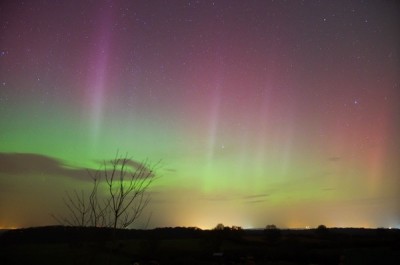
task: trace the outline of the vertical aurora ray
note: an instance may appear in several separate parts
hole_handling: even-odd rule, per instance
[[[89,82],[87,92],[88,96],[87,96],[89,103],[88,102],[89,107],[91,128],[91,135],[93,143],[92,144],[93,146],[97,144],[98,137],[101,127],[104,109],[104,103],[106,80],[105,76],[106,74],[106,63],[107,63],[105,51],[101,48],[100,55],[97,55],[98,58],[94,64],[95,68],[92,75],[89,79]]]
[[[206,153],[205,170],[205,175],[209,174],[213,170],[212,167],[214,162],[217,145],[218,130],[220,121],[220,99],[221,101],[220,94],[220,89],[218,85],[217,85],[212,93],[211,103],[210,110],[209,123],[207,127],[207,137],[206,135],[207,141]]]
[[[100,22],[100,27],[94,31],[98,32],[94,36],[94,40],[92,44],[93,50],[87,52],[90,54],[87,67],[88,67],[88,77],[85,92],[85,96],[84,107],[88,108],[91,131],[91,136],[92,148],[94,151],[97,144],[98,146],[99,135],[102,129],[104,114],[106,110],[106,105],[110,99],[108,97],[114,88],[109,82],[110,66],[109,54],[111,51],[111,40],[112,10],[105,8],[105,11],[99,12],[98,19]]]

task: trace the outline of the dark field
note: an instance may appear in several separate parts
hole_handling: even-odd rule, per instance
[[[298,264],[400,264],[400,229],[342,229],[336,228],[326,229],[292,230],[269,229],[261,230],[245,230],[234,228],[226,228],[222,230],[202,230],[195,228],[162,228],[151,230],[119,230],[115,232],[111,229],[89,228],[55,227],[42,227],[4,231],[0,232],[0,264],[6,265],[11,264],[94,264],[98,265],[105,264],[169,264],[275,264],[283,265]]]

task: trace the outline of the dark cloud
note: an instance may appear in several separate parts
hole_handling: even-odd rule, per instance
[[[60,175],[89,182],[91,180],[90,176],[94,176],[100,172],[101,176],[104,170],[95,170],[83,167],[72,167],[65,162],[61,160],[51,157],[39,154],[25,153],[0,153],[0,174],[15,175],[33,175],[37,174],[54,175]],[[151,174],[153,177],[152,169],[145,164],[140,163],[131,159],[128,159],[126,164],[134,170],[142,167],[144,170],[144,174]],[[111,169],[106,172],[111,176]],[[98,167],[101,168],[101,163]],[[119,175],[119,171],[116,171]]]
[[[145,164],[147,163],[145,162],[143,162],[143,163],[135,161],[129,158],[120,157],[118,158],[117,156],[118,165],[122,166],[125,162],[125,166],[128,166],[132,168],[139,168]],[[108,161],[108,164],[113,165],[115,159],[113,159]]]
[[[0,153],[0,173],[12,175],[32,175],[36,174],[55,175],[62,175],[73,178],[84,180],[86,179],[89,180],[88,175],[88,169],[86,168],[72,167],[61,160],[51,157],[43,155],[38,154],[26,153]]]
[[[100,162],[104,170],[104,164],[108,169],[107,173],[110,175],[112,171],[112,168],[115,166],[120,169],[122,165],[124,165],[124,169],[128,172],[136,173],[135,174],[140,172],[140,176],[144,177],[149,176],[153,177],[155,176],[154,171],[159,168],[159,163],[152,163],[148,160],[146,158],[143,162],[139,162],[130,158],[126,155],[121,155],[117,154],[115,158],[106,160]]]

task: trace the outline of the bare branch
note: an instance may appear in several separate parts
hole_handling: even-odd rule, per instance
[[[151,167],[147,160],[140,163],[134,161],[126,155],[121,157],[118,152],[113,160],[103,162],[103,170],[98,170],[93,172],[87,171],[92,181],[92,189],[87,197],[83,191],[79,194],[75,189],[72,195],[67,192],[63,200],[68,212],[65,218],[52,215],[57,222],[76,226],[85,226],[121,228],[126,228],[139,218],[143,211],[147,206],[150,200],[147,191],[155,179],[154,169],[159,163]],[[106,191],[106,195],[100,194],[100,190],[102,192]]]

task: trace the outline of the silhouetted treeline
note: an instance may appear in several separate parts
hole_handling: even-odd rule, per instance
[[[39,227],[18,229],[5,231],[0,237],[0,243],[61,243],[70,242],[78,240],[83,241],[100,241],[109,240],[113,235],[113,229],[109,228],[83,227],[57,226],[49,226],[47,227]],[[197,238],[204,236],[207,232],[195,227],[168,227],[164,228],[158,228],[150,230],[122,229],[116,229],[116,236],[119,240],[155,238],[162,239]]]
[[[400,264],[400,230],[393,229],[328,228],[321,226],[316,229],[294,230],[280,229],[275,226],[268,226],[264,229],[254,230],[246,230],[239,227],[225,227],[221,226],[212,230],[203,230],[193,227],[174,227],[158,228],[150,230],[130,230],[126,229],[116,230],[115,235],[113,229],[105,228],[52,226],[10,230],[0,234],[0,260],[10,261],[4,264],[55,264],[48,256],[44,261],[37,251],[39,247],[56,257],[62,257],[64,264],[84,264],[95,257],[95,264],[101,265],[111,252],[113,258],[125,260],[127,265],[134,257],[143,260],[158,260],[160,264],[227,264],[247,264],[253,261],[257,264],[279,264],[284,261],[288,264],[329,264],[336,265],[341,262],[345,264]],[[110,248],[114,235],[118,240],[117,248]]]
[[[195,227],[165,227],[148,230],[132,229],[117,229],[116,235],[119,240],[156,238],[159,239],[173,239],[196,238],[214,237],[224,239],[237,239],[246,236],[252,236],[263,235],[267,240],[278,241],[282,239],[295,238],[301,238],[314,236],[332,240],[344,240],[356,242],[368,242],[368,239],[375,241],[394,240],[399,239],[400,233],[400,229],[386,229],[382,228],[374,229],[352,228],[332,228],[295,230],[272,228],[267,228],[263,230],[246,230],[236,227],[226,227],[220,230],[205,230]],[[112,235],[113,231],[109,228],[81,227],[57,226],[49,226],[47,227],[39,227],[27,228],[4,231],[0,236],[0,243],[63,243],[76,240],[89,241],[108,240]]]

